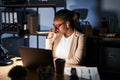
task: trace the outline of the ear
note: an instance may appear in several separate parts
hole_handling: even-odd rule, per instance
[[[70,25],[70,22],[68,21],[66,23],[68,29]]]

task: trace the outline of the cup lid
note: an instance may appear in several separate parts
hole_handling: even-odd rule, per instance
[[[65,63],[65,59],[59,58],[58,57],[55,61],[55,62],[60,63]]]

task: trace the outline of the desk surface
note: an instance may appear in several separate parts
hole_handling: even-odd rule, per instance
[[[5,66],[0,66],[0,80],[11,80],[8,76],[8,71],[9,73],[10,69],[17,65],[22,65],[22,61],[18,61],[16,60],[20,58],[16,57],[11,59],[15,62],[11,65]],[[26,80],[39,80],[39,76],[37,72],[35,71],[30,70],[28,73],[27,78],[26,76]],[[55,73],[52,80],[70,80],[70,76],[65,75],[63,76],[56,76]],[[66,67],[75,67],[71,65],[68,66],[67,64]],[[85,79],[80,79],[83,80],[87,80]]]
[[[17,65],[22,65],[20,61],[19,63],[15,60],[18,58],[13,58],[11,59],[15,62],[11,65],[5,66],[0,66],[0,80],[10,80],[10,79],[7,75],[11,68]]]

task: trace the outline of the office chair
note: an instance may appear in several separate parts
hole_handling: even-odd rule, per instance
[[[89,33],[91,34],[92,29],[90,28],[92,28],[90,22],[85,20],[87,17],[88,13],[88,9],[87,8],[83,8],[79,9],[80,8],[76,9],[73,9],[73,11],[79,14],[78,17],[79,15],[80,26],[81,32],[86,33],[90,32]],[[79,28],[78,27],[78,29],[79,29]]]

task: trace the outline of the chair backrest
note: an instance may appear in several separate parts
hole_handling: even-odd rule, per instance
[[[76,9],[72,10],[78,13],[80,13],[79,19],[83,20],[87,18],[88,13],[88,9],[86,8],[82,8],[78,9]]]

